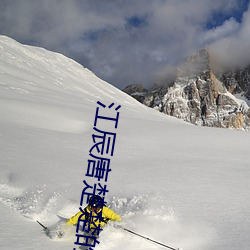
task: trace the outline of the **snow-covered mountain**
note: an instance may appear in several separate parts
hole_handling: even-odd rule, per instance
[[[125,92],[133,96],[133,97],[147,106],[157,109],[161,112],[181,119],[194,124],[212,127],[232,128],[243,129],[249,129],[250,125],[250,109],[247,103],[250,103],[248,99],[250,86],[249,69],[229,71],[223,73],[214,71],[209,52],[204,49],[189,57],[178,69],[176,79],[170,87],[165,85],[154,87],[150,91],[138,89],[138,86],[132,85],[124,89]]]
[[[250,193],[249,148],[250,134],[242,131],[217,129],[195,126],[142,105],[131,97],[98,78],[91,72],[70,59],[58,54],[39,48],[22,45],[8,37],[0,36],[0,153],[1,157],[0,170],[0,198],[1,228],[0,248],[5,250],[20,249],[78,249],[74,243],[76,239],[74,226],[69,230],[64,238],[51,240],[43,232],[41,227],[36,223],[37,219],[51,228],[58,220],[57,214],[68,217],[79,211],[80,196],[84,187],[83,182],[86,176],[89,151],[93,144],[92,138],[97,100],[107,105],[113,102],[117,105],[121,105],[114,155],[111,161],[111,170],[107,184],[109,192],[106,196],[109,206],[122,216],[124,227],[174,248],[180,247],[186,250],[233,250],[237,249],[248,250],[250,245],[249,234],[250,203],[249,198]],[[95,250],[164,249],[158,245],[109,225],[100,236],[100,243]],[[97,123],[110,129],[109,123]]]

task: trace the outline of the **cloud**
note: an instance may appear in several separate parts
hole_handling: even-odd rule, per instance
[[[249,53],[250,49],[250,9],[243,14],[242,22],[237,24],[239,26],[235,29],[231,29],[233,30],[225,36],[220,39],[215,40],[214,42],[210,44],[210,50],[215,58],[218,64],[222,64],[226,67],[244,67],[250,64],[250,57]],[[221,29],[227,29],[226,24],[219,28]]]
[[[240,27],[240,25],[233,17],[228,20],[225,20],[223,24],[222,25],[212,29],[204,31],[204,34],[201,36],[200,41],[201,44],[210,44],[214,42],[218,41],[226,37],[230,36],[238,31]]]
[[[240,8],[239,1],[235,0],[199,0],[182,0],[178,1],[172,0],[141,0],[115,0],[74,0],[70,1],[64,0],[51,0],[37,1],[29,0],[15,1],[1,0],[0,5],[0,33],[10,36],[21,42],[41,46],[64,54],[78,61],[102,78],[115,85],[122,88],[131,83],[142,83],[147,87],[155,82],[164,80],[168,72],[183,59],[199,49],[212,44],[213,51],[219,53],[224,48],[234,47],[238,44],[242,44],[242,51],[248,48],[246,41],[249,37],[249,15],[247,11],[241,23],[233,16],[234,12]],[[224,16],[225,20],[219,24],[211,18],[215,18],[215,14]],[[213,29],[207,29],[207,23],[215,22]],[[222,56],[226,57],[225,52],[221,52]]]

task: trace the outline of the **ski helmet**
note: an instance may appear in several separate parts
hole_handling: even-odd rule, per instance
[[[102,205],[102,198],[98,195],[93,195],[95,196],[91,196],[89,200],[89,203],[88,204],[93,207],[98,207]]]

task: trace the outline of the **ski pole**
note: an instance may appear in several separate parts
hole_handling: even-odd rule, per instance
[[[43,227],[45,231],[48,231],[48,228],[42,224],[42,223],[37,220],[37,223]]]
[[[149,238],[139,234],[128,229],[121,227],[122,229],[130,233],[145,239],[149,241],[153,242],[157,244],[172,250],[182,250],[178,248],[174,248],[161,243],[157,241],[153,240]]]

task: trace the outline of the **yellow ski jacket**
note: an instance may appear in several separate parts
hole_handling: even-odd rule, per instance
[[[99,213],[102,211],[102,217],[104,218],[101,222],[98,220],[93,222],[93,218],[91,219],[91,223],[90,228],[94,228],[95,227],[94,224],[94,222],[97,227],[100,223],[100,228],[104,227],[109,220],[120,222],[122,220],[121,217],[112,210],[109,208],[105,206],[104,205],[101,211],[97,212]],[[78,219],[83,213],[80,211],[69,219],[67,222],[67,224],[75,225],[78,221]],[[83,211],[85,210],[85,213],[90,213],[91,211],[88,205]],[[88,215],[83,215],[81,218],[81,220],[89,220],[85,217]]]

